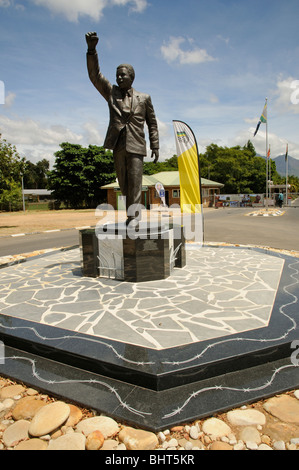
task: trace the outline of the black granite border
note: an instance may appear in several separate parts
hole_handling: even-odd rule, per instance
[[[1,368],[1,375],[21,381],[26,385],[56,397],[108,415],[121,422],[157,432],[179,424],[189,423],[197,419],[201,419],[284,392],[298,388],[299,384],[299,367],[291,363],[289,358],[282,359],[251,368],[238,371],[158,392],[83,370],[23,351],[12,348],[6,347],[5,363]]]

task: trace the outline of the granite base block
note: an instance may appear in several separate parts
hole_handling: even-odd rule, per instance
[[[94,229],[80,230],[81,263],[83,274],[89,277],[103,277],[131,282],[142,282],[167,279],[175,267],[183,268],[186,264],[185,243],[183,227],[177,226],[165,227],[161,225],[156,226],[144,224],[134,231],[129,229],[123,224],[112,224]]]

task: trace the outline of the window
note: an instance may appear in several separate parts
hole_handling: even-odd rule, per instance
[[[180,196],[180,190],[178,189],[174,189],[172,192],[173,199],[174,198],[179,198]]]

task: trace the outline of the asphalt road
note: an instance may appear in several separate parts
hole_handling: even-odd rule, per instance
[[[58,248],[79,245],[79,235],[78,230],[66,230],[58,232],[48,233],[31,234],[20,237],[0,237],[0,257],[34,252],[34,251],[52,248]]]
[[[284,216],[274,217],[259,217],[245,216],[253,210],[251,209],[233,208],[222,208],[206,212],[204,216],[205,238],[205,242],[222,242],[246,245],[257,245],[280,249],[299,251],[299,207],[297,208],[287,208]],[[36,250],[74,246],[79,244],[79,237],[78,230],[65,230],[59,232],[34,234],[21,237],[6,237],[0,238],[0,257],[5,256],[32,252]]]
[[[209,212],[205,216],[205,241],[210,242],[224,242],[236,244],[253,245],[263,246],[280,249],[299,251],[299,207],[296,208],[286,208],[283,216],[274,217],[272,216],[267,217],[257,216],[259,217],[245,216],[252,211],[252,209],[226,208],[222,208]]]

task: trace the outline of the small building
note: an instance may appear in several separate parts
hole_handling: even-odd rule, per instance
[[[43,189],[24,189],[23,192],[25,199],[26,200],[39,202],[41,200],[49,200],[53,199],[52,192],[54,192],[49,190]]]
[[[165,192],[165,201],[167,206],[178,205],[180,204],[180,184],[179,171],[167,171],[154,174],[155,175],[143,175],[142,186],[142,204],[146,209],[150,209],[152,207],[161,205],[161,200],[156,190],[156,183],[160,183],[163,185]],[[225,185],[203,178],[201,178],[203,205],[205,207],[211,207],[215,205],[216,196],[220,194],[220,190]],[[117,182],[106,185],[100,189],[107,189],[107,203],[117,210],[125,209],[120,189],[117,181]]]

